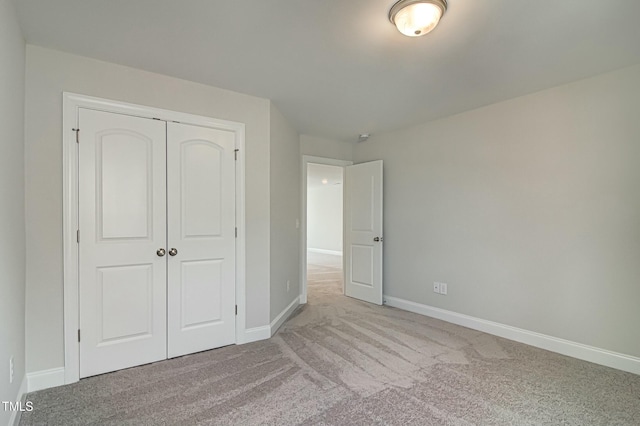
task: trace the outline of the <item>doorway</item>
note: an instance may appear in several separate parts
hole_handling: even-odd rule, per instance
[[[343,221],[344,203],[344,168],[353,162],[348,161],[308,156],[303,156],[302,172],[303,180],[302,233],[301,303],[306,303],[310,286],[317,290],[344,293],[344,272],[343,245],[344,225]]]
[[[343,294],[343,197],[344,169],[339,166],[311,163],[307,166],[307,278],[308,288],[312,294],[329,292]]]

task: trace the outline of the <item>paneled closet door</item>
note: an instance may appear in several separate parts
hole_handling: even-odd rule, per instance
[[[81,336],[80,347],[80,378],[160,360],[166,358],[166,257],[163,252],[166,247],[166,122],[111,113],[80,109],[79,124],[82,133],[79,148],[79,289],[80,305],[79,319]]]
[[[225,130],[206,128],[170,122],[167,126],[167,160],[168,290],[168,357],[173,357],[223,346],[235,343],[235,163],[234,159],[235,132]]]

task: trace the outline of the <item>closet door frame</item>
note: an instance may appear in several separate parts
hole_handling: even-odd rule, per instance
[[[116,101],[66,92],[63,92],[63,240],[64,341],[65,358],[64,379],[65,384],[77,382],[80,378],[79,325],[79,280],[78,245],[77,241],[79,200],[78,191],[78,139],[82,142],[82,128],[78,133],[78,123],[79,109],[83,108],[179,123],[232,131],[236,134],[235,147],[237,151],[236,173],[235,177],[236,207],[235,219],[238,232],[236,243],[236,279],[235,288],[237,311],[236,320],[236,344],[246,343],[245,255],[246,251],[245,226],[245,125],[241,123]]]

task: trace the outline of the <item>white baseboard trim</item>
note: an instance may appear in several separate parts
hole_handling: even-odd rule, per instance
[[[462,314],[389,296],[383,296],[386,305],[408,311],[438,319],[536,347],[590,362],[640,375],[640,358],[590,346],[522,329],[491,321],[481,319]]]
[[[29,373],[27,373],[27,386],[28,392],[32,392],[49,388],[64,385],[65,383],[65,370],[63,366],[59,368],[56,368]]]
[[[300,297],[298,296],[271,322],[270,327],[270,335],[273,336],[282,325],[289,317],[295,310],[300,304]]]
[[[236,344],[244,344],[269,339],[289,317],[299,305],[300,296],[297,296],[269,325],[250,328],[246,329],[243,338]]]
[[[343,252],[341,251],[328,250],[324,249],[314,248],[307,248],[307,251],[310,252],[316,253],[323,254],[335,255],[342,256]]]
[[[17,403],[23,400],[24,396],[27,392],[27,378],[25,374],[22,381],[15,400]],[[18,426],[20,421],[21,413],[20,411],[13,411],[9,419],[8,426]]]
[[[250,328],[247,328],[244,333],[244,336],[241,341],[237,342],[237,344],[242,344],[251,343],[257,341],[268,339],[271,337],[270,330],[270,325],[265,325],[267,326],[262,326]]]

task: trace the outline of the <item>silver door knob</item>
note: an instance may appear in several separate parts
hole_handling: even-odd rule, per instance
[[[161,248],[156,251],[156,252],[159,257],[161,257],[165,256],[166,252],[164,248]]]
[[[381,237],[376,237],[372,240],[375,242],[382,242],[383,240],[383,238]]]
[[[178,250],[175,248],[171,248],[169,251],[169,255],[174,256],[176,256],[178,254]]]

